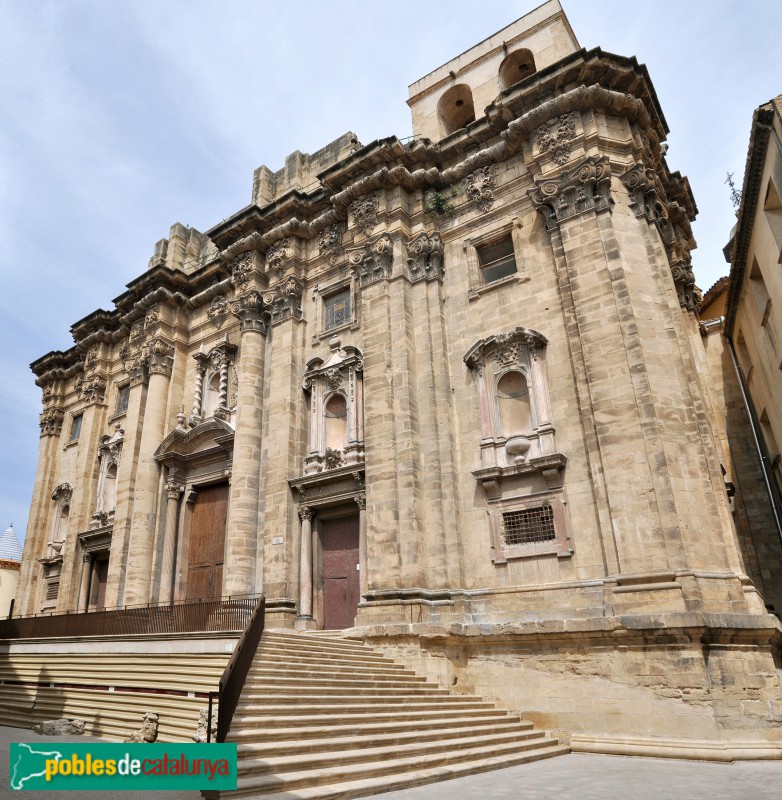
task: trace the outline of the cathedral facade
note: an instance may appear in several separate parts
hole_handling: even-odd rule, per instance
[[[782,697],[777,669],[781,625],[764,608],[774,590],[746,571],[721,467],[725,460],[705,371],[690,253],[696,207],[686,178],[667,166],[666,122],[647,71],[636,60],[580,47],[558,2],[552,0],[410,86],[414,138],[404,143],[393,136],[364,146],[350,132],[314,154],[292,153],[281,170],[256,169],[250,204],[204,234],[179,223],[156,245],[148,268],[105,310],[99,309],[73,325],[74,348],[49,353],[31,365],[43,394],[39,459],[16,613],[68,612],[264,593],[268,628],[345,629],[413,662],[446,684],[471,686],[569,738],[574,749],[725,758],[782,756]]]

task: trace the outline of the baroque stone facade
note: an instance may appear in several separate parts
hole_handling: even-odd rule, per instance
[[[649,76],[633,59],[580,48],[557,1],[552,0],[409,87],[414,136],[407,144],[391,136],[365,148],[349,133],[315,154],[294,153],[277,173],[261,166],[254,175],[253,203],[203,234],[178,223],[110,311],[97,311],[73,325],[74,348],[46,355],[31,366],[44,393],[40,455],[18,605],[27,614],[50,606],[65,611],[264,592],[268,627],[349,628],[452,685],[468,685],[571,739],[573,748],[723,757],[780,755],[782,696],[774,661],[781,629],[745,570],[723,477],[717,418],[707,410],[690,255],[695,205],[686,178],[668,168],[662,143],[668,133]]]

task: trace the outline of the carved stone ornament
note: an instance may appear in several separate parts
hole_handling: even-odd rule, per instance
[[[563,221],[591,210],[600,211],[610,209],[614,202],[611,196],[611,171],[608,156],[598,157],[593,156],[585,160],[573,169],[565,171],[558,176],[536,179],[536,188],[528,191],[535,208],[543,216],[547,230],[552,231]]]
[[[499,367],[508,367],[519,362],[522,358],[524,348],[535,361],[538,357],[539,351],[545,348],[548,342],[542,334],[535,330],[518,327],[513,331],[497,334],[480,340],[473,345],[464,357],[465,364],[471,369],[482,372],[487,360],[494,360]]]
[[[578,116],[577,112],[571,111],[549,120],[536,129],[534,136],[541,153],[550,153],[554,161],[560,165],[564,165],[569,160],[571,149],[571,143],[576,135],[576,120]]]
[[[344,460],[341,451],[327,447],[324,454],[323,459],[324,466],[326,470],[336,469],[344,464]]]
[[[231,274],[231,282],[237,292],[244,291],[249,281],[252,268],[252,253],[246,252],[234,258],[229,266],[229,270]]]
[[[159,303],[151,306],[147,309],[144,319],[144,327],[146,335],[152,335],[156,330],[160,321],[160,316],[161,306]]]
[[[157,713],[148,713],[143,714],[142,724],[140,729],[132,733],[129,737],[125,739],[125,743],[152,743],[156,741],[158,734],[159,717]]]
[[[407,259],[409,276],[412,282],[423,280],[443,280],[443,260],[444,246],[438,231],[431,235],[421,232],[406,244]]]
[[[207,311],[207,316],[211,324],[218,329],[222,327],[228,315],[228,303],[223,295],[216,295]]]
[[[293,237],[286,237],[269,247],[266,253],[266,264],[268,268],[276,271],[279,275],[285,270],[286,264],[285,262],[289,260],[293,257]]]
[[[393,261],[393,241],[388,233],[384,233],[377,239],[351,251],[349,255],[349,261],[358,277],[361,288],[389,277]]]
[[[375,191],[361,197],[353,201],[350,205],[349,210],[355,227],[360,231],[366,234],[377,224],[379,203],[381,192]]]
[[[132,387],[144,382],[146,377],[145,368],[145,360],[139,355],[126,358],[123,365],[125,370],[129,376],[129,385]]]
[[[48,381],[42,385],[42,402],[45,407],[47,405],[54,400],[54,381]]]
[[[677,202],[672,202],[667,207],[668,218],[660,224],[661,234],[666,250],[673,280],[675,284],[680,305],[685,309],[695,311],[698,307],[698,292],[692,267],[690,250],[692,237],[688,218],[683,208]]]
[[[493,165],[488,165],[478,169],[471,173],[466,177],[466,192],[469,200],[476,202],[478,209],[484,213],[490,210],[494,201],[494,191],[496,184]]]
[[[64,416],[64,412],[63,408],[54,407],[44,410],[39,417],[39,423],[41,430],[41,436],[59,435],[61,433]]]
[[[231,304],[231,312],[239,319],[241,332],[252,331],[257,331],[265,335],[267,329],[266,318],[268,313],[261,295],[258,291],[253,290],[240,298]]]
[[[87,405],[103,403],[107,384],[106,379],[100,375],[92,375],[83,379],[81,385],[81,398]]]
[[[318,241],[319,255],[327,257],[329,264],[334,265],[338,259],[341,250],[343,227],[341,224],[335,224],[325,228],[319,233],[317,241]]]
[[[63,505],[67,505],[71,499],[73,491],[73,487],[68,483],[61,483],[52,491],[51,499],[59,502]]]
[[[173,346],[161,338],[157,338],[144,348],[144,354],[146,358],[148,370],[150,375],[155,374],[170,376],[173,368],[173,356],[175,351]]]
[[[635,212],[636,217],[644,217],[647,221],[663,225],[668,216],[663,202],[664,192],[654,170],[640,163],[634,165],[620,177],[628,192],[630,198],[629,205]]]
[[[263,298],[270,311],[272,325],[276,325],[290,318],[302,319],[302,311],[301,300],[303,292],[303,283],[294,276],[290,276],[288,279],[272,288]]]

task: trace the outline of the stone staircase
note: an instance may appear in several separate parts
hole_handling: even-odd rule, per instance
[[[238,791],[219,794],[223,797],[318,799],[356,797],[524,763],[569,752],[567,748],[533,728],[532,724],[474,696],[454,695],[360,642],[343,639],[330,633],[301,634],[266,631],[239,701],[227,741],[238,743]]]

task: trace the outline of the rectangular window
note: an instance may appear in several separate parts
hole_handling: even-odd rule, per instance
[[[118,388],[116,412],[118,414],[127,412],[129,403],[130,385],[125,385]]]
[[[492,283],[516,273],[517,269],[512,237],[509,235],[499,241],[476,247],[483,284]]]
[[[81,430],[82,425],[83,415],[79,414],[72,417],[71,429],[70,436],[70,441],[75,441],[79,438]]]
[[[323,328],[327,331],[341,326],[351,322],[351,291],[349,286],[344,289],[324,298],[325,323]]]
[[[552,506],[548,503],[541,506],[506,512],[502,514],[502,537],[505,545],[519,545],[550,541],[556,539],[556,533],[554,523],[554,512]]]

